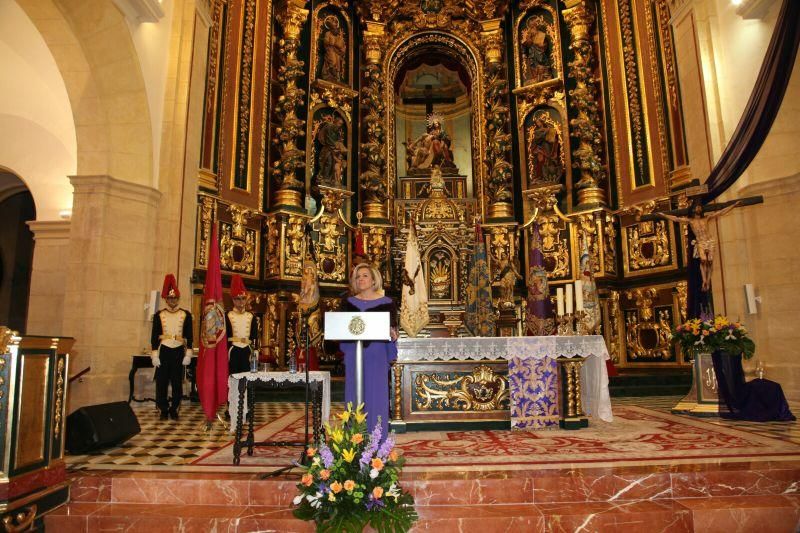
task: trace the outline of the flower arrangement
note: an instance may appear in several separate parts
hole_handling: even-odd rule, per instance
[[[351,402],[346,410],[338,416],[342,422],[334,428],[326,424],[326,439],[318,448],[307,448],[306,453],[310,461],[309,466],[302,466],[304,473],[298,486],[300,494],[294,498],[296,518],[316,522],[318,532],[361,532],[367,524],[379,531],[408,531],[418,517],[413,505],[413,497],[401,489],[398,481],[404,459],[395,447],[393,433],[383,440],[380,422],[367,434],[366,415],[361,404],[354,412]]]
[[[746,329],[738,322],[732,322],[726,317],[719,315],[713,318],[705,317],[690,320],[676,327],[672,333],[672,340],[679,342],[684,351],[694,353],[701,352],[713,352],[719,350],[731,354],[737,354],[742,353],[745,360],[754,356],[755,344],[748,336]]]

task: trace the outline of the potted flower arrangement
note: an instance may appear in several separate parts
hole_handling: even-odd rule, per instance
[[[297,486],[300,493],[294,500],[294,515],[299,519],[316,522],[317,532],[361,532],[368,525],[378,531],[408,531],[418,517],[413,505],[413,496],[401,489],[398,478],[405,460],[395,447],[394,438],[390,433],[383,441],[380,422],[368,434],[363,403],[354,411],[351,403],[346,410],[338,416],[342,422],[334,427],[326,425],[326,439],[316,448],[307,448],[306,453],[310,461]]]
[[[755,344],[748,336],[746,329],[738,322],[732,322],[726,317],[719,315],[713,318],[705,317],[690,320],[676,327],[672,333],[672,340],[678,342],[686,353],[690,353],[709,352],[707,353],[719,352],[732,355],[742,355],[745,359],[749,359],[754,355]]]

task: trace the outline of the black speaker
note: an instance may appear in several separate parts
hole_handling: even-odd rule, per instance
[[[68,416],[66,426],[66,438],[65,447],[73,456],[120,444],[139,433],[141,429],[135,414],[128,403],[124,401],[81,407]]]

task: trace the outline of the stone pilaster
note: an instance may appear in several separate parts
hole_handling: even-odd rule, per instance
[[[67,261],[69,252],[70,220],[58,221],[32,221],[26,222],[34,235],[34,250],[31,274],[27,326],[27,335],[49,335],[58,336],[62,335],[64,301],[67,272]]]
[[[128,394],[127,379],[131,355],[142,351],[149,341],[149,323],[144,308],[148,292],[155,288],[152,283],[152,270],[155,258],[156,224],[160,193],[152,188],[118,180],[106,175],[70,176],[74,188],[73,209],[66,266],[67,276],[65,284],[63,334],[75,337],[76,342],[71,363],[73,373],[90,366],[91,370],[81,383],[74,383],[69,390],[70,410],[83,405],[126,399]],[[185,297],[180,304],[187,308],[190,301]]]

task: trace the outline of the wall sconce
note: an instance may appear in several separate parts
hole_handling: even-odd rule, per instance
[[[70,220],[72,215],[72,209],[62,209],[64,210],[60,210],[58,214],[60,219],[65,220]]]

